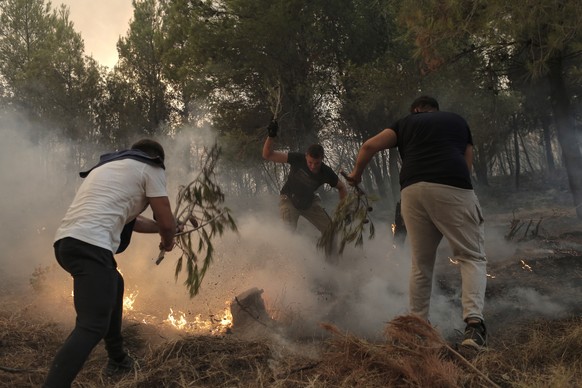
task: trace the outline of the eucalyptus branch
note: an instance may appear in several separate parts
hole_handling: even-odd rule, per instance
[[[223,215],[226,211],[227,210],[224,210],[221,212],[212,219],[207,221],[204,223],[192,229],[188,229],[190,230],[180,232],[175,235],[177,237],[197,231],[205,226],[210,224],[211,222],[215,220],[219,217]]]
[[[338,253],[342,254],[347,244],[353,243],[357,246],[363,246],[364,233],[367,227],[369,234],[369,239],[373,238],[375,234],[375,228],[373,223],[370,219],[369,214],[373,209],[370,204],[369,198],[359,186],[355,185],[350,192],[337,206],[330,225],[320,238],[317,243],[318,248],[324,249],[332,244],[338,235],[340,236]]]
[[[228,229],[236,232],[237,228],[228,208],[223,206],[226,197],[215,179],[215,170],[220,154],[220,149],[216,144],[208,150],[200,172],[196,178],[188,184],[179,188],[176,200],[174,215],[178,223],[185,224],[189,221],[194,228],[187,231],[176,233],[176,245],[182,252],[176,263],[175,272],[175,280],[186,266],[186,278],[184,282],[190,293],[191,298],[198,293],[205,275],[214,257],[214,249],[213,242],[216,236],[220,236]],[[163,252],[160,252],[156,264],[163,260]]]

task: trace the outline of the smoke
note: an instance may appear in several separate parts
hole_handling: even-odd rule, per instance
[[[163,319],[171,310],[185,312],[187,321],[201,314],[203,318],[221,313],[237,295],[253,287],[264,290],[263,296],[269,313],[298,336],[315,337],[322,335],[318,322],[327,322],[360,336],[375,339],[381,336],[387,321],[408,311],[408,279],[410,268],[408,248],[393,249],[391,242],[390,220],[375,218],[376,237],[371,240],[365,239],[363,247],[347,247],[337,266],[328,264],[316,244],[320,233],[302,218],[296,232],[289,231],[278,218],[278,197],[271,195],[259,195],[252,199],[227,196],[225,205],[231,208],[239,229],[239,233],[227,232],[215,242],[216,253],[198,295],[191,299],[184,284],[185,274],[174,276],[179,252],[170,252],[159,266],[155,264],[159,241],[156,235],[134,234],[129,249],[115,257],[126,283],[126,295],[135,294],[134,310]],[[81,180],[71,162],[67,144],[38,145],[37,135],[46,129],[35,127],[18,117],[6,115],[0,122],[0,129],[4,138],[0,145],[1,178],[4,190],[0,207],[4,224],[0,236],[4,248],[0,276],[5,285],[9,282],[21,289],[30,289],[29,282],[47,298],[46,312],[53,319],[73,324],[73,307],[70,297],[72,282],[69,275],[57,265],[52,250],[53,236]],[[173,139],[165,140],[168,187],[173,204],[178,186],[189,183],[198,173],[199,161],[192,151],[202,145],[211,146],[215,140],[212,130],[185,130]],[[446,336],[462,328],[458,268],[447,261],[448,247],[444,240],[439,250],[437,278],[442,274],[454,281],[445,289],[436,280],[431,305],[431,320]],[[563,309],[560,303],[533,291],[507,282],[514,291],[495,301],[495,309],[535,309],[534,313],[554,315]],[[504,241],[501,231],[488,229],[486,247],[490,263],[501,263],[515,252],[515,244]],[[332,212],[335,201],[327,207]]]
[[[0,177],[2,181],[2,194],[0,203],[3,225],[0,238],[3,247],[0,274],[11,282],[18,283],[31,274],[36,267],[49,261],[52,257],[51,246],[55,228],[68,204],[67,196],[74,187],[68,187],[68,177],[59,167],[68,165],[68,154],[66,146],[55,146],[51,152],[37,144],[35,135],[43,128],[36,128],[17,116],[4,114],[0,121],[0,131],[2,138],[0,145],[0,162],[2,166]]]
[[[263,297],[268,310],[275,319],[288,326],[290,331],[301,337],[321,336],[318,322],[331,322],[342,328],[367,337],[378,337],[386,322],[395,316],[406,312],[407,299],[406,295],[408,264],[407,255],[389,258],[381,240],[366,241],[366,249],[347,249],[338,266],[327,264],[323,253],[315,247],[319,232],[308,223],[300,223],[299,232],[292,233],[279,221],[275,200],[266,204],[270,208],[249,213],[234,214],[240,233],[226,233],[216,246],[217,256],[205,278],[200,294],[189,300],[181,275],[175,283],[173,275],[178,252],[168,254],[159,266],[152,265],[158,242],[138,234],[126,252],[118,256],[117,260],[126,280],[126,285],[140,290],[139,300],[146,301],[147,308],[167,312],[170,307],[190,315],[215,313],[244,291],[256,287],[264,291]]]
[[[564,306],[558,303],[549,296],[541,294],[536,290],[529,288],[517,287],[510,291],[506,298],[502,299],[498,302],[500,306],[506,309],[515,309],[515,306],[521,306],[518,310],[532,312],[539,316],[546,317],[554,317],[559,316],[565,312]]]
[[[158,251],[159,238],[154,235],[134,234],[130,247],[116,258],[126,283],[126,295],[136,294],[134,309],[163,318],[171,309],[185,312],[187,320],[196,315],[208,316],[219,312],[239,294],[254,286],[264,290],[264,298],[270,312],[293,325],[317,333],[317,322],[330,321],[360,334],[373,335],[381,330],[385,322],[406,309],[407,256],[388,258],[383,239],[366,241],[364,249],[347,249],[338,268],[327,264],[321,251],[316,248],[319,231],[302,219],[297,232],[290,232],[279,220],[276,196],[257,197],[253,208],[237,204],[237,198],[227,198],[226,205],[233,209],[240,233],[227,232],[216,244],[216,256],[204,280],[200,294],[191,299],[184,284],[184,273],[174,278],[175,264],[180,252],[170,252],[159,266],[153,263]],[[52,247],[54,234],[81,181],[76,168],[72,168],[68,145],[43,142],[44,146],[34,140],[42,128],[34,127],[21,118],[5,116],[1,125],[5,140],[1,145],[2,165],[11,167],[1,169],[5,191],[0,207],[6,227],[1,231],[4,250],[2,278],[10,278],[26,290],[30,282],[49,299],[47,312],[52,318],[72,323],[73,310],[70,298],[72,282],[69,275],[56,264]],[[185,131],[174,139],[166,141],[168,185],[172,203],[179,185],[188,183],[198,173],[199,161],[191,156],[193,148],[213,145],[214,137],[212,131]],[[379,227],[378,234],[389,235],[386,225]],[[86,161],[89,166],[96,161]]]

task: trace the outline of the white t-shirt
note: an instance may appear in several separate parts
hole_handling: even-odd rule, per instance
[[[167,196],[165,171],[161,168],[146,163],[131,159],[122,159],[107,163],[94,169],[84,180],[79,188],[56,233],[55,241],[66,237],[70,237],[116,252],[120,242],[120,235],[125,224],[139,215],[148,206],[147,197],[160,197]]]

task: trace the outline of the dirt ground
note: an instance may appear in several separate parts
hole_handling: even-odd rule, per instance
[[[489,253],[489,275],[485,313],[491,338],[488,350],[480,353],[461,351],[449,337],[445,339],[403,316],[388,324],[385,342],[374,343],[343,333],[332,326],[325,327],[330,336],[311,340],[283,338],[271,327],[258,328],[265,335],[250,339],[228,332],[217,335],[184,335],[177,331],[130,320],[125,322],[124,333],[129,350],[140,361],[140,370],[130,375],[112,379],[106,378],[101,374],[106,358],[103,346],[96,347],[75,383],[76,387],[344,387],[358,386],[373,387],[387,386],[410,387],[430,386],[453,387],[567,387],[582,386],[582,222],[576,217],[567,192],[563,188],[543,191],[534,195],[529,191],[519,192],[508,190],[504,200],[496,199],[484,190],[480,196],[486,215],[488,232],[503,235],[510,247],[493,247]],[[0,287],[0,387],[40,387],[54,353],[67,335],[69,329],[40,315],[33,295],[24,298],[13,289],[8,278]],[[445,265],[436,278],[441,292],[454,298],[460,280]]]

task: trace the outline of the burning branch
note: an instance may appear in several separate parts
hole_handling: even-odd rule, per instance
[[[369,239],[373,239],[375,232],[375,228],[369,217],[369,213],[374,209],[370,206],[370,201],[368,197],[360,187],[355,185],[352,190],[337,206],[329,228],[321,236],[317,243],[318,248],[325,248],[332,245],[336,235],[340,234],[341,238],[339,244],[339,254],[342,254],[347,244],[354,242],[355,246],[363,246],[363,235],[367,225],[369,229]]]
[[[176,246],[180,248],[183,253],[176,263],[175,278],[177,279],[185,263],[187,272],[185,283],[190,293],[190,297],[197,295],[206,272],[213,258],[214,250],[212,240],[216,235],[221,236],[227,228],[233,231],[237,231],[236,224],[227,207],[223,207],[225,196],[220,187],[215,181],[215,168],[220,156],[220,148],[215,144],[208,152],[201,171],[197,177],[187,185],[179,187],[174,215],[178,223],[186,226],[188,221],[192,228],[176,234]],[[156,261],[158,265],[165,258],[162,250]],[[198,261],[203,256],[202,264]]]

